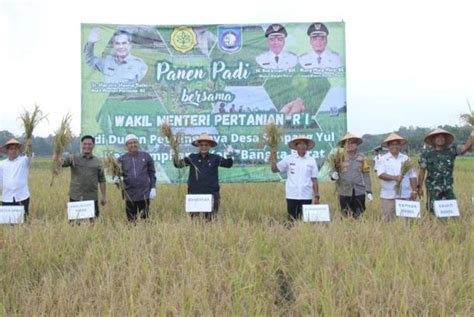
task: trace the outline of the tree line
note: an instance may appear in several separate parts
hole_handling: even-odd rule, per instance
[[[395,133],[401,136],[407,140],[407,144],[405,147],[404,151],[410,155],[415,155],[421,152],[426,146],[424,142],[425,136],[434,128],[414,127],[413,126],[407,127],[401,126]],[[383,141],[390,133],[386,133],[382,134],[375,134],[377,135],[366,134],[362,136],[364,143],[359,146],[360,151],[365,152],[370,152],[375,148],[380,145]],[[436,127],[451,132],[455,138],[455,143],[457,142],[464,143],[468,138],[473,128],[466,126],[456,126],[444,125]]]

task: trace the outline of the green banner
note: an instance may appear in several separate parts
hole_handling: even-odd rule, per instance
[[[149,152],[156,161],[157,177],[160,182],[182,182],[186,178],[172,165],[170,148],[166,139],[159,135],[160,125],[165,122],[171,125],[174,133],[180,136],[180,154],[185,155],[197,151],[190,143],[204,131],[209,134],[219,143],[213,152],[222,155],[225,145],[234,147],[234,167],[220,171],[221,182],[253,182],[279,180],[286,175],[272,174],[268,165],[269,149],[264,146],[263,127],[272,121],[282,128],[284,133],[278,155],[279,160],[292,151],[286,145],[293,138],[302,135],[312,138],[317,146],[309,152],[321,164],[347,129],[347,119],[344,22],[317,23],[300,23],[241,25],[206,25],[184,26],[126,25],[82,24],[82,133],[96,136],[96,151],[99,155],[112,150],[116,156],[125,152],[124,137],[131,132],[139,137],[142,150]]]

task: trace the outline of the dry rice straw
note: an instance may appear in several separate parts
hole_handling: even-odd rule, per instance
[[[32,139],[34,130],[41,121],[46,118],[46,117],[40,109],[39,105],[35,104],[33,110],[29,111],[25,110],[20,113],[20,119],[22,122],[24,129],[24,136],[26,140]],[[32,151],[31,146],[27,145],[25,152],[27,156],[32,156]]]
[[[470,127],[474,127],[474,112],[473,112],[469,102],[469,100],[467,100],[467,104],[469,109],[469,113],[462,114],[460,115],[460,119],[466,124],[472,126]]]
[[[57,159],[53,160],[52,169],[52,174],[51,187],[55,176],[59,175],[62,167],[63,161],[62,157],[64,150],[71,142],[73,138],[73,134],[70,126],[72,117],[68,112],[63,118],[59,127],[55,132],[53,147],[53,156]]]
[[[395,187],[396,192],[399,194],[401,193],[401,183],[403,179],[408,173],[411,170],[415,167],[412,160],[410,159],[408,159],[402,163],[400,170],[400,181],[397,181]]]
[[[272,162],[276,162],[277,158],[277,152],[283,132],[282,129],[278,128],[275,123],[272,122],[267,124],[264,128],[264,135],[263,140],[264,138],[265,143],[270,149],[270,154],[269,161]]]

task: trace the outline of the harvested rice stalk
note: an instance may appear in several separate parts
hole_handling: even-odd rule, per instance
[[[339,177],[342,173],[343,171],[343,164],[346,159],[346,146],[342,147],[336,147],[328,156],[329,170],[335,170],[339,175]],[[340,177],[335,181],[337,186],[339,185],[341,181],[341,177]]]
[[[396,192],[399,194],[401,194],[401,183],[403,179],[408,173],[411,170],[415,168],[415,165],[411,159],[408,159],[402,163],[400,171],[400,181],[397,181],[395,187]]]
[[[117,177],[120,179],[120,183],[116,183],[117,188],[121,189],[123,193],[127,194],[126,193],[125,189],[125,185],[121,178],[122,174],[122,168],[120,162],[115,158],[111,152],[107,151],[102,161],[103,166],[106,173],[107,174],[113,178]]]
[[[167,138],[171,148],[173,156],[173,161],[176,165],[178,163],[179,155],[179,148],[178,135],[174,136],[172,131],[172,127],[167,123],[163,123],[160,127],[160,135]]]
[[[72,117],[68,112],[63,118],[59,127],[55,132],[53,147],[53,155],[52,174],[51,187],[55,176],[59,175],[62,167],[63,161],[62,157],[64,150],[71,142],[73,138],[73,134],[70,126]]]
[[[283,132],[282,129],[278,128],[275,123],[272,122],[267,124],[264,128],[264,133],[263,140],[265,141],[265,145],[267,145],[270,149],[270,154],[269,161],[272,162],[276,162],[277,158],[277,152]]]
[[[35,104],[34,108],[30,111],[26,110],[20,113],[20,120],[22,121],[24,129],[24,134],[25,140],[31,140],[33,137],[33,133],[38,124],[46,117],[40,109],[39,105]],[[29,144],[26,148],[25,154],[28,156],[32,156],[32,149]]]
[[[467,101],[468,106],[469,110],[469,113],[461,114],[460,117],[461,121],[466,124],[472,126],[470,127],[474,127],[474,112],[473,112],[471,107],[469,103],[469,101]]]
[[[340,174],[342,171],[342,167],[344,162],[346,158],[346,153],[345,148],[338,147],[328,155],[328,161],[330,170],[334,170]]]
[[[110,153],[108,151],[102,161],[105,172],[109,175],[113,177],[118,176],[116,177],[121,177],[122,175],[122,170],[121,165],[117,159]]]

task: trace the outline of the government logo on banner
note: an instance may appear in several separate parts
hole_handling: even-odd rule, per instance
[[[218,26],[219,49],[223,51],[229,53],[233,53],[237,52],[241,49],[242,45],[242,31],[241,27],[226,27]]]

